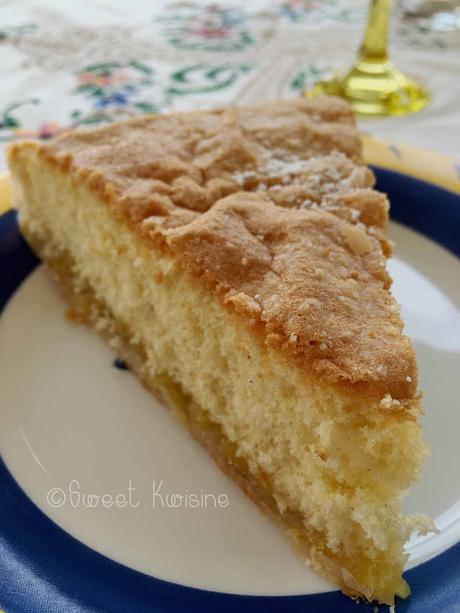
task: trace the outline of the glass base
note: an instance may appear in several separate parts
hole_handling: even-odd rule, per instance
[[[404,115],[418,111],[425,107],[429,100],[429,94],[423,86],[395,69],[389,61],[370,63],[372,62],[359,61],[344,75],[337,75],[329,80],[317,82],[312,89],[305,92],[306,96],[311,97],[322,95],[334,95],[343,97],[348,101],[356,112],[363,115],[386,116]]]

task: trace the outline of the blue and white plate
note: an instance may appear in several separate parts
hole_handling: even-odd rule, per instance
[[[0,323],[0,488],[0,605],[8,613],[143,612],[289,612],[358,612],[360,607],[310,571],[292,552],[284,537],[214,464],[207,455],[121,364],[115,364],[110,348],[93,333],[68,323],[55,287],[19,235],[13,210],[0,217],[0,308],[4,308]],[[421,481],[404,501],[405,510],[426,512],[435,518],[440,534],[414,538],[409,544],[410,559],[406,575],[414,595],[398,603],[397,612],[460,612],[460,196],[439,186],[393,171],[376,168],[379,189],[388,192],[392,203],[391,235],[397,245],[396,257],[388,263],[407,328],[417,351],[426,414],[423,424],[433,452]]]

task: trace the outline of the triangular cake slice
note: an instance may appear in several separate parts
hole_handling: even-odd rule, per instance
[[[374,176],[363,164],[359,138],[349,106],[339,100],[326,98],[275,103],[259,107],[142,117],[88,131],[77,131],[45,144],[22,142],[10,147],[9,160],[21,230],[32,247],[54,272],[76,316],[104,334],[147,387],[160,394],[192,433],[258,505],[284,527],[305,560],[350,595],[392,604],[395,594],[407,595],[408,589],[401,576],[407,557],[403,549],[414,521],[400,515],[400,497],[418,475],[427,451],[417,419],[420,413],[415,356],[392,295],[385,264],[392,247],[386,236],[388,202],[384,195],[373,190]]]

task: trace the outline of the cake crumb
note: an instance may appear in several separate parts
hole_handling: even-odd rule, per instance
[[[351,212],[351,218],[354,222],[359,220],[361,214],[359,210],[355,209],[351,209],[350,214]]]
[[[265,339],[265,344],[269,346],[278,347],[282,344],[283,340],[283,338],[280,334],[276,333],[268,333]]]
[[[385,408],[390,408],[395,407],[400,405],[401,403],[399,400],[392,398],[392,396],[388,393],[381,399],[380,404]]]
[[[358,226],[363,224],[359,224],[355,226],[351,225],[346,225],[341,228],[342,235],[346,240],[352,252],[356,255],[363,255],[371,251],[372,247],[371,243],[364,229]]]
[[[141,223],[143,227],[147,227],[146,228],[156,225],[158,222],[158,217],[156,216],[151,216],[144,218]]]
[[[323,269],[319,268],[315,268],[314,274],[316,278],[320,279],[324,276],[324,272]]]
[[[321,306],[321,302],[318,299],[314,298],[308,298],[304,301],[306,305],[312,306],[318,308],[322,307]]]

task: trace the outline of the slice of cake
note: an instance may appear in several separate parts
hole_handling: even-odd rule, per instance
[[[349,106],[333,98],[276,103],[260,107],[143,117],[89,131],[75,132],[45,144],[22,142],[10,147],[9,161],[21,229],[28,242],[51,269],[70,304],[73,316],[99,330],[149,389],[159,394],[226,472],[238,482],[246,493],[284,528],[305,560],[350,595],[392,604],[395,594],[409,594],[401,575],[407,557],[402,548],[416,520],[401,517],[400,497],[419,472],[427,451],[417,419],[420,412],[414,352],[403,328],[384,265],[392,247],[386,236],[388,203],[384,195],[373,191],[374,175],[363,165],[359,138]]]

